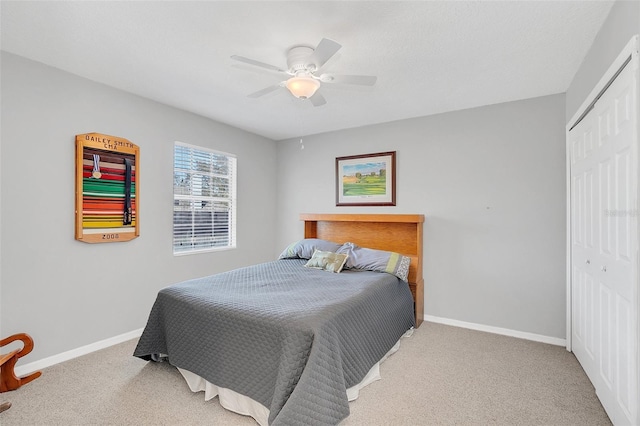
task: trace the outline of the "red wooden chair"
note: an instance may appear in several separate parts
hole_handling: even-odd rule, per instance
[[[12,342],[19,340],[23,342],[23,348],[12,351],[6,354],[0,354],[0,392],[5,392],[14,390],[27,383],[41,376],[40,370],[23,377],[19,378],[15,376],[14,369],[17,360],[31,352],[34,346],[33,340],[27,333],[19,333],[0,340],[0,347],[7,345]]]

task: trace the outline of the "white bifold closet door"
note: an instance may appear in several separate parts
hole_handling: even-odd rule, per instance
[[[637,70],[631,61],[625,67],[579,124],[569,132],[571,202],[571,308],[572,316],[571,348],[594,385],[598,397],[615,425],[638,424],[638,381],[638,204],[638,103]]]

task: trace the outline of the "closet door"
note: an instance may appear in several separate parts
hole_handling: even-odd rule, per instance
[[[637,198],[638,190],[638,131],[637,82],[636,71],[630,62],[621,72],[582,121],[569,132],[571,175],[571,229],[572,349],[594,385],[597,394],[614,424],[637,424],[638,420],[638,212]]]

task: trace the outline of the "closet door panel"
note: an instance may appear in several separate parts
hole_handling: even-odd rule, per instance
[[[571,251],[572,349],[592,382],[603,405],[614,424],[638,423],[639,388],[638,358],[638,237],[638,136],[637,75],[633,66],[626,66],[594,105],[592,110],[568,134],[570,159]]]

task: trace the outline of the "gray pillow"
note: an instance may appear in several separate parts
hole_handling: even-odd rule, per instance
[[[280,254],[279,259],[297,258],[306,259],[311,259],[315,251],[315,250],[335,252],[342,246],[340,244],[320,239],[304,239],[299,241],[298,241],[291,244]]]
[[[353,243],[347,242],[340,247],[336,252],[349,255],[348,256],[344,269],[357,269],[374,271],[379,272],[386,272],[394,275],[406,282],[408,281],[409,266],[411,258],[398,253],[386,251],[364,248],[360,247]]]

